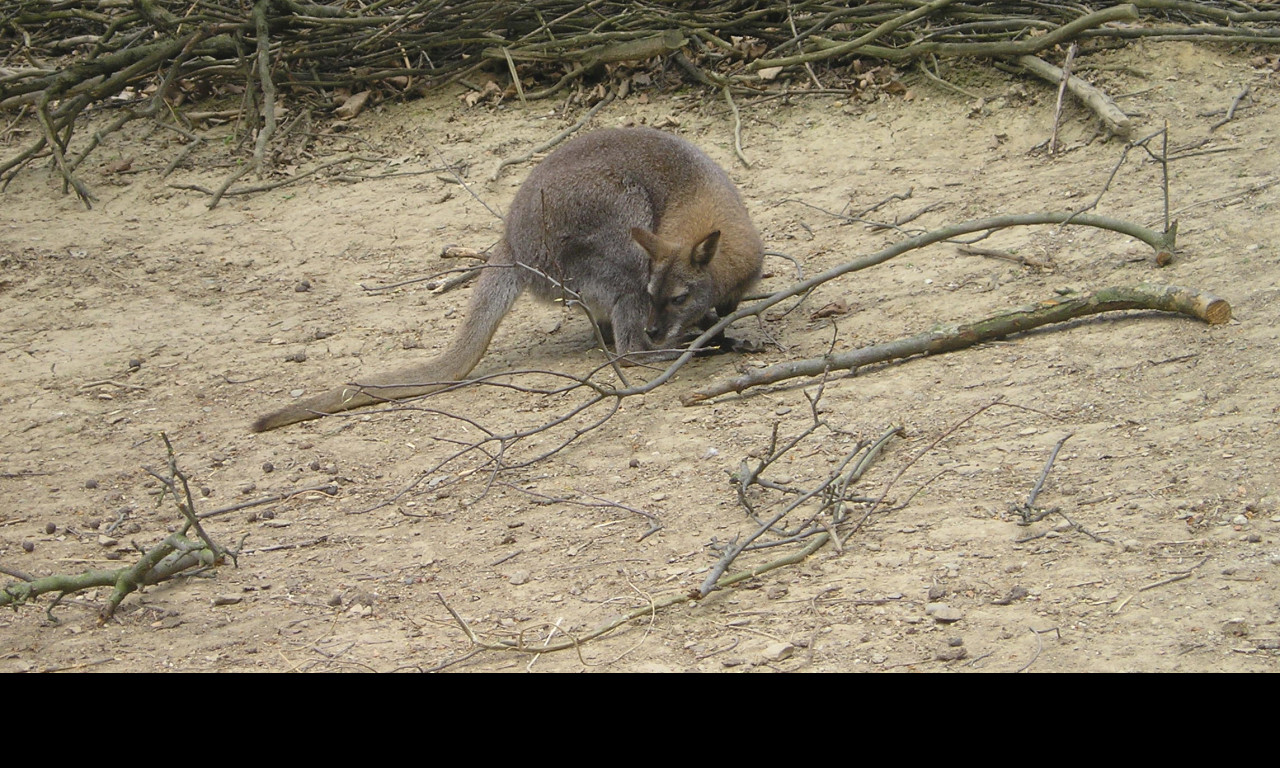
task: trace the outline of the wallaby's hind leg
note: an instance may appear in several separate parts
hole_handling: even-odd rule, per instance
[[[608,320],[597,320],[596,326],[604,343],[616,349],[616,344],[613,332],[612,323]]]

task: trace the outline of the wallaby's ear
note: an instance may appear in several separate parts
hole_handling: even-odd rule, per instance
[[[655,234],[639,227],[634,227],[630,229],[631,236],[648,254],[652,260],[659,261],[663,260],[663,255],[666,250],[663,246],[661,239]]]
[[[694,266],[701,267],[705,267],[717,253],[719,240],[721,234],[719,230],[715,230],[705,237],[702,241],[695,245],[691,253],[691,261]]]
[[[646,253],[647,257],[644,264],[646,275],[646,288],[650,296],[656,296],[668,267],[671,262],[669,255],[670,247],[664,247],[663,241],[655,234],[639,227],[634,227],[629,230],[632,237]]]

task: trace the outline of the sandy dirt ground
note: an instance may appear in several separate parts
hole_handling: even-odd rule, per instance
[[[0,613],[0,671],[383,671],[446,668],[452,671],[1273,671],[1280,665],[1280,387],[1280,156],[1276,57],[1171,43],[1138,45],[1089,59],[1109,67],[1088,75],[1136,119],[1135,139],[1169,125],[1171,214],[1180,223],[1177,260],[1157,269],[1146,245],[1110,231],[1035,226],[999,232],[981,244],[1032,260],[1035,267],[937,245],[845,277],[735,327],[758,351],[699,359],[545,460],[492,475],[476,451],[438,467],[465,442],[538,425],[567,412],[584,397],[472,387],[385,412],[367,411],[252,435],[251,418],[301,395],[429,357],[447,343],[465,310],[470,287],[435,294],[423,281],[368,291],[457,267],[439,255],[446,244],[488,248],[528,164],[489,179],[501,159],[526,152],[577,120],[553,104],[467,103],[461,90],[371,110],[279,163],[289,173],[352,153],[378,160],[207,208],[208,195],[171,184],[214,186],[229,172],[227,147],[211,140],[165,180],[159,173],[184,148],[177,135],[136,126],[108,139],[83,174],[99,200],[89,212],[43,167],[21,172],[0,198],[0,497],[0,565],[38,576],[120,566],[176,528],[180,518],[144,467],[163,468],[165,432],[204,512],[295,490],[290,498],[208,518],[211,535],[244,548],[238,563],[132,594],[109,623],[97,624],[106,589],[69,596],[47,617],[51,598]],[[692,93],[635,92],[603,109],[592,125],[664,124],[706,149],[738,182],[767,244],[812,274],[903,238],[847,217],[899,194],[866,218],[923,229],[999,214],[1083,208],[1101,192],[1125,148],[1078,105],[1067,103],[1056,157],[1046,153],[1056,97],[1050,85],[965,66],[945,73],[978,100],[921,80],[852,100],[832,95],[740,103],[746,168],[733,154],[733,118],[723,101]],[[812,379],[682,408],[681,395],[738,370],[848,349],[1099,287],[1149,282],[1187,286],[1227,298],[1235,318],[1222,326],[1151,312],[1103,315],[957,352],[831,375],[817,405],[827,424],[768,470],[766,479],[791,488],[813,488],[859,442],[903,426],[853,495],[888,494],[888,503],[814,556],[697,600],[660,609],[576,650],[543,654],[473,649],[445,602],[486,642],[555,643],[699,585],[725,542],[754,532],[730,479],[741,463],[811,424]],[[476,374],[532,369],[582,375],[602,362],[587,320],[574,312],[524,299],[515,306]],[[1135,149],[1101,198],[1097,213],[1162,227],[1161,166]],[[600,405],[564,427],[509,445],[503,459],[519,465],[606,414]],[[1027,526],[1018,512],[1057,443],[1069,434],[1036,504],[1060,511]],[[769,257],[763,290],[784,289],[795,277],[791,261]],[[4,138],[7,155],[31,137],[22,123]],[[777,558],[785,547],[742,556],[741,567]],[[1233,120],[1214,128],[1247,85]],[[533,374],[506,380],[528,386],[548,381]]]

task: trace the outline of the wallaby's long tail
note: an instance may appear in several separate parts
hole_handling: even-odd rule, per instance
[[[495,266],[483,270],[475,288],[466,317],[457,335],[447,350],[436,359],[391,373],[371,377],[302,400],[287,407],[260,417],[252,425],[253,431],[260,432],[368,405],[427,394],[462,379],[478,364],[504,316],[509,310],[522,289],[524,278],[517,267]]]

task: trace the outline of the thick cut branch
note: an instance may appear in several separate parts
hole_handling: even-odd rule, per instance
[[[1132,122],[1109,97],[1082,79],[1071,74],[1066,80],[1066,87],[1101,118],[1110,131],[1120,136],[1127,136],[1132,128]],[[1063,70],[1035,56],[1025,55],[1015,59],[1018,65],[1035,75],[1052,83],[1059,83],[1063,76]]]
[[[913,336],[842,353],[779,364],[721,381],[687,395],[683,401],[685,405],[700,403],[717,396],[798,377],[823,375],[827,371],[848,369],[923,354],[937,354],[961,349],[1042,326],[1109,311],[1144,309],[1184,314],[1214,324],[1226,323],[1231,317],[1231,308],[1227,301],[1209,293],[1173,286],[1142,286],[1101,289],[1087,297],[1067,300],[1053,299],[1035,307],[1001,314],[969,324],[933,330]]]

